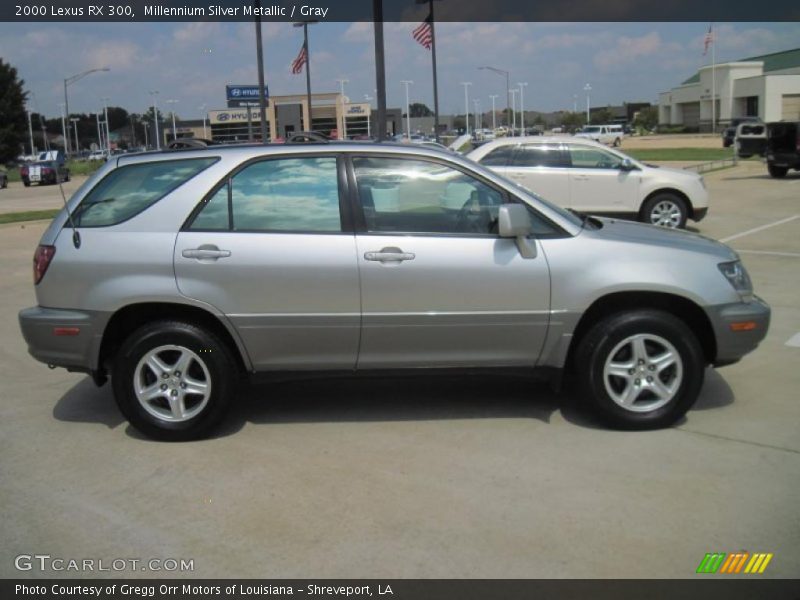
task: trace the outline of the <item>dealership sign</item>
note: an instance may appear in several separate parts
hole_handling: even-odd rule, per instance
[[[259,89],[257,85],[226,85],[226,100],[243,101],[258,101],[259,97]],[[268,86],[264,85],[264,94],[265,98],[269,98]]]
[[[345,108],[345,113],[347,117],[354,116],[367,116],[371,114],[371,108],[370,104],[366,103],[360,103],[358,104],[347,104]]]
[[[211,124],[240,123],[248,123],[248,111],[245,109],[230,109],[228,110],[219,110],[209,111],[208,116]],[[260,111],[256,110],[250,110],[250,121],[254,123],[260,122]]]

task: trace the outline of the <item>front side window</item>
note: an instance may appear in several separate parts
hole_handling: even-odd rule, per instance
[[[616,155],[599,148],[574,146],[569,149],[572,168],[595,169],[619,169],[622,159]]]
[[[564,167],[568,166],[563,157],[562,152],[558,146],[543,144],[525,144],[520,147],[514,155],[510,166],[515,167]]]
[[[251,164],[234,175],[207,200],[191,225],[191,230],[222,230],[270,232],[341,232],[337,162],[336,157],[300,157],[265,160]]]
[[[383,232],[496,235],[499,206],[505,201],[501,192],[467,174],[439,163],[409,159],[363,157],[353,159],[359,195],[368,231]]]
[[[514,145],[504,145],[496,148],[479,160],[479,163],[485,166],[492,167],[492,166],[501,167],[507,166],[510,162],[514,149]]]
[[[123,166],[112,171],[97,184],[80,203],[73,216],[76,225],[82,227],[99,227],[115,225],[133,217],[146,209],[209,166],[219,159],[215,157],[204,158],[173,160],[139,163]]]

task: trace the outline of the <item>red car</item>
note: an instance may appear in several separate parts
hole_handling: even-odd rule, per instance
[[[55,161],[44,161],[40,162],[32,163],[20,167],[20,175],[24,186],[28,187],[33,181],[41,185],[46,184],[55,184],[59,181],[64,182],[70,181],[70,175],[69,170],[66,166]]]

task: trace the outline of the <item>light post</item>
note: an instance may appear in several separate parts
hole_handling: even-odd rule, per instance
[[[411,136],[411,120],[409,98],[409,86],[414,82],[410,80],[401,80],[400,83],[405,87],[406,109],[406,122],[407,138],[410,142]]]
[[[347,139],[347,129],[345,109],[345,92],[344,88],[345,84],[350,81],[347,79],[344,78],[336,80],[340,86],[341,101],[342,109],[342,131],[340,134],[340,139],[345,140]]]
[[[160,138],[158,124],[158,115],[157,100],[158,90],[152,90],[148,92],[154,100],[152,105],[154,113],[154,117],[156,145],[156,150],[161,150],[160,142]]]
[[[143,124],[143,128],[145,141],[145,149],[146,151],[149,147],[148,133],[149,123],[148,119],[142,117],[141,122]]]
[[[526,134],[525,133],[525,126],[524,103],[524,88],[529,84],[526,82],[518,82],[520,97],[520,127],[522,135]]]
[[[103,106],[105,131],[106,152],[110,155],[110,129],[108,121],[107,103],[111,99],[108,97],[101,98],[103,102]]]
[[[198,108],[201,112],[203,116],[203,135],[204,139],[208,139],[207,132],[207,124],[206,126],[207,121],[206,104],[204,104],[198,107]]]
[[[96,121],[98,140],[99,147],[102,152],[103,150],[103,142],[101,130],[100,119],[100,110],[97,110],[95,114],[96,114]]]
[[[33,136],[32,127],[32,118],[30,110],[26,110],[28,118],[28,124],[30,140],[31,156],[34,156],[36,153]]]
[[[587,82],[583,89],[586,93],[587,104],[586,113],[586,124],[588,125],[590,122],[590,93],[592,89],[591,85]]]
[[[473,100],[474,111],[475,119],[475,130],[482,129],[482,119],[479,120],[479,110],[480,102],[477,98]]]
[[[573,113],[577,113],[577,98],[578,98],[577,94],[574,94],[573,97]]]
[[[371,118],[371,114],[372,110],[371,109],[371,105],[372,97],[365,93],[364,97],[365,101],[369,104],[370,110],[367,119],[367,136],[371,138],[371,124],[370,126]]]
[[[64,95],[65,113],[68,118],[69,116],[68,91],[68,86],[73,83],[74,83],[88,75],[95,72],[109,72],[111,68],[105,67],[101,68],[91,69],[64,79]],[[67,138],[67,144],[65,149],[67,154],[70,155],[69,138]]]
[[[511,107],[510,90],[510,82],[509,78],[510,76],[509,71],[489,66],[479,67],[479,70],[489,70],[498,74],[504,75],[506,80],[507,98],[507,107]],[[506,126],[510,125],[510,119],[507,115],[506,122]]]
[[[175,117],[174,105],[178,103],[178,99],[168,99],[165,103],[172,105],[171,111],[172,125],[173,141],[177,140],[176,120]]]
[[[511,118],[512,120],[511,135],[515,135],[516,127],[516,95],[518,92],[517,88],[513,88],[508,90],[511,95]]]
[[[493,133],[496,129],[496,114],[495,103],[498,96],[498,95],[494,94],[496,95],[490,95],[490,98],[492,102],[492,127]]]
[[[61,118],[62,122],[62,134],[64,141],[64,149],[65,155],[67,150],[67,130],[66,125],[65,104],[63,103],[59,103],[59,107],[61,108],[62,114]]]
[[[470,135],[469,116],[469,101],[468,92],[469,86],[472,86],[471,82],[460,82],[464,86],[465,102],[465,131],[466,135]]]
[[[79,152],[80,150],[78,134],[77,123],[80,119],[78,118],[70,118],[70,120],[73,124],[74,131],[75,137],[75,143],[76,151]]]

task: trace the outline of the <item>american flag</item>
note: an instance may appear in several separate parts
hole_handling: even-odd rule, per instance
[[[704,50],[703,55],[705,56],[707,54],[709,46],[714,42],[714,37],[711,25],[709,28],[704,40]]]
[[[303,68],[307,61],[307,49],[304,43],[299,53],[295,60],[292,63],[291,68],[292,74],[300,74],[303,70]]]
[[[412,35],[417,42],[427,49],[430,50],[432,46],[432,29],[431,18],[430,16],[417,27],[413,30]]]

